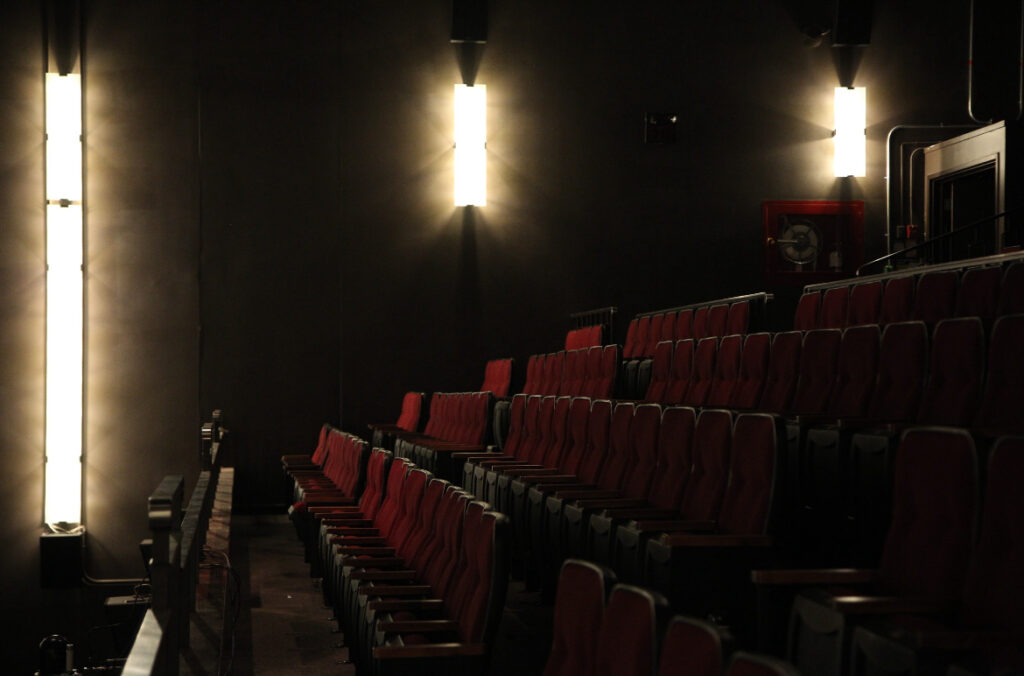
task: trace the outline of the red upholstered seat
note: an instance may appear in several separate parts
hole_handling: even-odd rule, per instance
[[[666,402],[671,380],[673,344],[670,340],[657,343],[654,353],[651,370],[651,379],[644,397],[645,401],[660,403]]]
[[[559,388],[558,395],[577,396],[583,393],[587,372],[587,351],[582,349],[565,350],[564,378]]]
[[[966,270],[962,275],[958,291],[954,315],[958,317],[975,316],[980,317],[986,325],[990,325],[996,315],[1002,278],[1002,269],[996,266],[981,268],[974,268]]]
[[[738,384],[743,342],[743,335],[730,335],[722,338],[718,347],[715,363],[715,367],[709,391],[705,402],[707,406],[718,407],[727,407],[731,405],[734,390]]]
[[[1003,277],[997,310],[997,316],[1020,313],[1024,312],[1024,262],[1017,262],[1008,266]]]
[[[870,400],[866,417],[871,420],[882,421],[904,421],[913,419],[916,413],[925,381],[927,359],[928,337],[926,325],[920,320],[888,324],[882,334],[878,362],[878,375],[874,392]]]
[[[665,633],[658,665],[658,676],[676,676],[680,674],[686,674],[690,676],[721,676],[723,668],[726,648],[720,631],[714,624],[693,618],[678,615],[672,618]]]
[[[695,342],[693,339],[683,339],[676,342],[673,348],[670,379],[663,402],[673,404],[681,404],[689,388],[692,373]]]
[[[917,422],[923,424],[957,425],[966,426],[972,423],[976,414],[984,370],[984,334],[981,321],[977,318],[942,319],[935,327],[931,344],[930,374],[922,396]]]
[[[696,341],[709,336],[709,311],[706,306],[697,308],[693,311],[692,326],[692,336]]]
[[[641,345],[645,345],[646,338],[642,342],[638,334],[640,318],[633,318],[628,325],[626,338],[624,342],[622,354],[624,359],[632,359],[638,357]]]
[[[708,337],[699,341],[694,352],[693,366],[690,377],[688,389],[681,403],[690,406],[704,406],[712,384],[718,348],[718,338]]]
[[[990,435],[1012,433],[1021,433],[1024,429],[1024,355],[1024,313],[1000,317],[994,324],[988,351],[988,366],[985,384],[975,426]]]
[[[660,630],[659,617],[665,613],[668,604],[660,596],[646,589],[620,584],[613,588],[601,625],[596,650],[594,675],[599,676],[621,676],[625,674],[653,674],[659,650]]]
[[[819,324],[819,312],[821,301],[821,294],[816,291],[812,291],[803,294],[798,302],[794,317],[793,328],[796,331],[808,331],[818,328]]]
[[[922,274],[918,279],[915,295],[914,306],[912,313],[912,319],[924,321],[929,327],[933,327],[940,321],[954,316],[957,295],[958,275],[956,271],[935,271]]]
[[[777,333],[772,341],[767,373],[757,409],[772,412],[781,412],[789,409],[793,394],[796,388],[798,369],[803,341],[803,333],[799,331]]]
[[[640,357],[651,356],[648,352],[648,347],[652,347],[649,343],[650,326],[652,317],[649,315],[645,315],[639,318],[636,329],[634,338],[635,342],[635,350],[631,357]]]
[[[729,311],[729,306],[726,304],[717,304],[710,307],[708,311],[707,329],[706,336],[720,337],[726,334],[726,328]]]
[[[677,313],[673,311],[665,312],[660,332],[658,334],[658,342],[666,340],[674,342],[676,339],[676,326],[678,318]]]
[[[881,301],[879,313],[879,324],[883,325],[911,320],[914,304],[914,295],[916,281],[914,277],[907,276],[889,279],[885,285]]]
[[[730,335],[737,334],[742,335],[748,333],[750,326],[750,301],[734,301],[729,307],[728,314],[723,335]]]
[[[646,356],[652,356],[655,354],[657,345],[663,339],[662,334],[665,323],[665,315],[661,313],[650,316],[650,322],[648,327],[647,340],[646,346],[644,352]]]
[[[866,324],[879,324],[880,306],[883,290],[882,281],[872,281],[854,285],[850,293],[845,326],[856,326]]]
[[[819,313],[818,328],[826,329],[831,328],[844,328],[846,320],[849,295],[849,286],[831,288],[826,290],[823,296]]]
[[[496,359],[488,361],[485,367],[485,372],[484,379],[479,391],[484,392],[490,392],[496,397],[506,397],[509,392],[512,373],[513,359],[509,358],[503,359]]]
[[[562,566],[556,591],[552,628],[553,640],[550,652],[543,672],[544,676],[577,676],[593,674],[601,625],[604,617],[606,597],[609,585],[614,582],[614,573],[591,562],[569,558]]]
[[[835,381],[835,377],[842,332],[838,329],[819,329],[805,333],[801,352],[796,387],[790,407],[793,412],[804,414],[813,414],[825,412]]]
[[[836,379],[828,406],[829,415],[836,418],[859,417],[864,415],[874,389],[881,336],[877,324],[850,327],[844,331],[840,345],[836,373]]]
[[[676,316],[675,329],[673,337],[675,341],[689,339],[694,337],[693,328],[693,311],[689,309],[679,310]]]
[[[739,409],[752,409],[758,405],[767,375],[771,346],[771,335],[767,333],[748,334],[744,339],[739,370],[729,406]]]

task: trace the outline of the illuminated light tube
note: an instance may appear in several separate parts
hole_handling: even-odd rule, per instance
[[[866,173],[866,139],[865,135],[866,123],[866,99],[865,88],[861,87],[854,88],[836,87],[834,97],[834,173],[836,177],[864,177]]]
[[[81,521],[82,481],[83,362],[83,241],[81,84],[79,76],[46,73],[46,359],[45,492],[44,521],[49,524],[65,523],[78,525]]]
[[[76,74],[61,76],[54,73],[46,73],[46,194],[47,200],[59,200],[82,201],[81,93],[81,77]]]
[[[454,206],[486,206],[486,85],[478,85],[471,86],[456,84],[454,90],[454,115],[455,135],[454,170]]]

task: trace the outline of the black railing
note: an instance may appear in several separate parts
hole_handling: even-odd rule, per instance
[[[1013,213],[1021,211],[1024,207],[1015,207],[974,221],[965,226],[938,235],[913,246],[898,250],[864,263],[856,269],[855,276],[860,276],[861,271],[867,267],[888,261],[907,254],[951,239],[956,236],[972,232],[982,225],[986,224]]]

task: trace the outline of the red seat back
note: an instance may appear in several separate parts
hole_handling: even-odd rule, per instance
[[[933,327],[941,320],[954,316],[958,278],[957,271],[934,271],[920,275],[916,286],[914,308],[911,315],[913,319],[924,321],[929,327]]]
[[[694,310],[692,322],[692,335],[695,341],[709,336],[708,319],[708,313],[709,309],[706,307],[701,307]]]
[[[695,341],[689,338],[677,341],[673,348],[670,380],[663,402],[671,404],[681,404],[689,388],[692,373]]]
[[[747,333],[749,329],[750,319],[750,301],[736,301],[729,306],[728,315],[723,335],[730,335],[737,334],[742,335]]]
[[[767,532],[773,499],[779,446],[778,420],[770,414],[746,413],[737,416],[733,429],[730,461],[729,478],[718,519],[719,532],[734,534],[759,535]]]
[[[1019,433],[1024,430],[1024,337],[1024,314],[1003,316],[994,323],[989,347],[987,376],[975,425],[992,433]]]
[[[731,407],[742,409],[750,409],[756,407],[760,399],[767,375],[771,343],[771,335],[767,333],[748,334],[744,339],[739,369],[736,382],[732,392]]]
[[[883,552],[880,569],[881,581],[888,593],[926,598],[956,598],[964,587],[976,516],[977,470],[974,442],[966,431],[952,428],[913,428],[905,432],[896,453],[894,475],[892,517]]]
[[[979,399],[984,369],[984,343],[982,323],[978,318],[943,319],[935,326],[931,346],[930,373],[923,393],[917,421],[923,424],[953,425],[966,426],[973,422]]]
[[[607,489],[621,489],[624,485],[626,475],[632,460],[630,445],[630,431],[636,407],[632,402],[621,402],[615,406],[611,419],[606,456],[597,482],[600,487]]]
[[[874,393],[871,397],[866,417],[874,420],[901,421],[913,420],[917,412],[925,380],[927,359],[928,337],[926,325],[918,320],[889,324],[883,331],[879,350],[878,373]]]
[[[689,339],[694,337],[693,328],[693,311],[688,309],[678,311],[676,318],[674,336],[674,340],[682,340]]]
[[[659,430],[657,449],[657,471],[653,479],[647,500],[653,506],[665,509],[673,509],[678,505],[691,470],[692,461],[691,448],[696,420],[696,414],[694,408],[674,406],[664,409]]]
[[[838,287],[825,290],[822,300],[818,320],[818,328],[841,328],[845,325],[849,293],[849,287]]]
[[[912,317],[915,283],[915,277],[908,276],[891,279],[886,283],[883,292],[879,313],[879,323],[883,325],[891,323],[909,321]]]
[[[626,471],[623,484],[623,492],[626,497],[644,500],[648,495],[651,483],[657,469],[657,449],[662,410],[660,404],[648,403],[636,407],[629,435],[629,452],[631,459]]]
[[[878,326],[873,324],[850,327],[844,331],[840,345],[836,373],[836,379],[830,399],[828,409],[830,415],[839,418],[863,416],[866,411],[875,386],[879,353],[880,333]]]
[[[866,324],[875,324],[879,323],[880,306],[883,290],[883,285],[881,281],[872,281],[854,285],[851,290],[847,309],[846,326],[856,326]]]
[[[658,676],[677,676],[682,673],[691,676],[721,676],[723,668],[724,652],[721,635],[715,625],[704,621],[682,616],[674,616],[666,630],[659,659]]]
[[[743,335],[730,335],[721,339],[718,348],[715,363],[715,368],[706,401],[706,405],[716,407],[727,407],[731,405],[733,392],[738,381],[743,341]]]
[[[609,440],[612,406],[610,400],[593,400],[591,407],[587,426],[586,447],[576,475],[583,483],[592,484],[596,483],[603,467],[607,455]]]
[[[644,397],[644,401],[659,403],[665,402],[669,389],[671,374],[673,343],[669,341],[661,341],[655,348],[651,369],[651,379]]]
[[[806,414],[820,413],[825,411],[835,382],[835,377],[842,332],[838,329],[819,329],[807,332],[804,338],[798,371],[798,378],[791,406],[794,412]]]
[[[1011,314],[1024,313],[1024,262],[1017,262],[1008,266],[1003,277],[997,311],[997,316],[1001,316]]]
[[[718,337],[725,335],[727,320],[730,307],[726,304],[718,304],[710,307],[708,311],[707,328],[707,336]]]
[[[625,674],[653,674],[658,654],[658,624],[659,606],[664,607],[665,602],[646,589],[620,584],[613,588],[602,622],[596,647],[594,676],[621,676]]]
[[[683,492],[680,511],[685,520],[714,521],[718,515],[728,478],[732,427],[732,417],[730,411],[719,409],[703,409],[697,419],[693,439],[691,472]]]
[[[611,572],[593,563],[576,559],[568,559],[562,566],[557,585],[554,606],[552,646],[543,672],[544,676],[579,676],[593,672],[601,624],[605,613],[605,602],[609,581],[615,578]]]
[[[662,313],[651,316],[648,328],[647,341],[645,349],[645,354],[649,356],[654,355],[656,350],[657,345],[662,339],[662,333],[665,322],[665,315]]]
[[[812,291],[803,294],[798,302],[794,317],[793,328],[796,331],[808,331],[818,328],[818,321],[821,298],[820,292]]]
[[[718,339],[714,337],[709,337],[700,340],[697,345],[694,354],[693,366],[687,391],[682,403],[688,406],[704,406],[712,384],[718,347]]]
[[[796,386],[798,369],[802,347],[803,334],[799,331],[777,333],[772,342],[767,371],[758,408],[770,412],[780,412],[788,410]]]
[[[1002,277],[1002,269],[997,266],[983,268],[973,268],[964,272],[960,281],[955,309],[955,316],[961,317],[968,316],[976,316],[981,318],[986,325],[990,325],[996,314]]]

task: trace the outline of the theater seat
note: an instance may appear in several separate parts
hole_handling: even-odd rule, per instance
[[[543,672],[544,676],[579,676],[593,673],[602,622],[604,618],[606,598],[610,588],[615,582],[615,576],[610,570],[587,561],[569,558],[562,566],[557,585],[552,626],[553,643]]]
[[[682,615],[676,615],[670,621],[665,633],[658,665],[658,676],[674,676],[682,674],[689,676],[720,676],[727,656],[732,646],[731,637],[716,625],[706,621]]]
[[[626,674],[641,676],[654,676],[664,627],[668,612],[668,604],[662,596],[650,590],[629,585],[619,584],[614,587],[608,601],[595,648],[595,676],[622,676]]]
[[[1024,262],[1016,262],[1007,267],[1003,277],[997,309],[997,316],[1016,314],[1024,312]]]
[[[842,286],[827,289],[823,296],[818,318],[818,328],[825,329],[839,329],[844,327],[847,319],[847,309],[849,298],[849,287]]]
[[[804,293],[799,300],[794,317],[793,328],[796,331],[807,331],[815,329],[819,327],[819,312],[821,300],[821,294],[816,291]]]
[[[860,283],[853,286],[850,293],[845,326],[855,326],[867,324],[875,324],[879,323],[880,305],[883,292],[883,286],[881,281],[874,281]]]
[[[759,402],[757,406],[758,410],[777,413],[789,410],[791,400],[796,387],[798,370],[804,334],[800,331],[791,331],[776,334],[772,341],[767,370]]]
[[[1018,434],[1024,431],[1024,353],[1024,313],[1000,317],[994,324],[989,345],[987,374],[975,426],[976,430],[988,437],[1011,433]]]
[[[924,273],[918,278],[915,293],[914,308],[912,312],[912,319],[923,321],[932,329],[939,321],[954,316],[958,282],[958,275],[956,271],[933,271]]]
[[[890,323],[909,321],[912,317],[913,303],[914,299],[915,279],[912,275],[890,279],[886,282],[881,301],[879,313],[879,325],[886,325]]]
[[[733,389],[732,396],[729,406],[736,409],[753,409],[759,402],[767,375],[771,348],[771,335],[767,333],[749,334],[744,338],[740,364],[736,384]]]
[[[925,427],[906,430],[897,451],[893,493],[893,514],[879,568],[875,569],[777,570],[755,571],[752,577],[759,589],[760,646],[770,645],[778,640],[777,629],[785,624],[781,616],[791,607],[786,655],[802,672],[832,676],[846,673],[850,637],[855,626],[871,616],[892,612],[907,612],[907,604],[894,605],[892,596],[929,607],[951,610],[965,579],[976,515],[977,461],[974,444],[968,432],[954,428]],[[794,589],[806,588],[790,602]]]
[[[990,326],[996,315],[999,295],[1002,278],[1002,269],[997,266],[980,268],[972,268],[965,271],[961,278],[958,291],[954,315],[960,317],[975,316],[981,318],[985,326]]]
[[[377,447],[393,450],[394,432],[416,432],[419,427],[424,393],[409,391],[403,397],[400,414],[395,423],[387,424],[370,423],[368,426],[372,432],[372,446]]]

